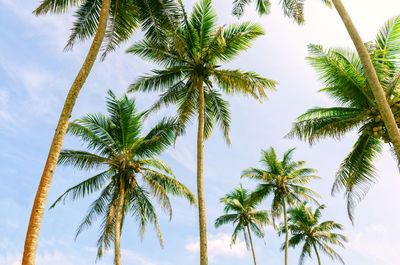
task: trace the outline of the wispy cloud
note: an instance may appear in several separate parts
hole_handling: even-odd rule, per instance
[[[233,257],[242,258],[246,255],[247,251],[246,247],[246,243],[238,238],[235,245],[231,245],[231,235],[224,233],[219,233],[215,235],[211,234],[208,235],[208,243],[207,241],[209,256],[212,259],[220,255]],[[200,248],[199,237],[195,240],[191,240],[187,245],[186,243],[185,249],[189,251],[189,252],[198,253]]]

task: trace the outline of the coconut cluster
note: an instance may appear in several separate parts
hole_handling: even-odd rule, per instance
[[[389,142],[389,138],[386,127],[385,126],[382,120],[382,118],[379,112],[375,109],[366,109],[366,114],[370,117],[370,121],[364,129],[363,128],[363,133],[379,138],[380,138],[386,142]],[[391,109],[395,117],[396,122],[399,127],[400,127],[400,102],[398,102],[392,105],[391,104]]]

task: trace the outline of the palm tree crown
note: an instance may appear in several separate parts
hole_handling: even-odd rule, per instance
[[[182,126],[186,125],[195,115],[198,109],[199,99],[199,86],[204,84],[205,111],[205,139],[209,136],[215,123],[219,124],[228,142],[230,141],[228,136],[230,120],[229,103],[222,98],[217,86],[226,94],[240,94],[249,95],[258,99],[266,97],[264,89],[274,89],[275,81],[261,77],[253,72],[244,72],[240,70],[232,70],[222,69],[220,64],[229,62],[242,51],[246,50],[257,37],[264,33],[259,25],[246,22],[229,26],[216,26],[216,14],[211,5],[211,0],[203,0],[196,4],[190,17],[185,14],[183,22],[176,26],[176,30],[171,35],[170,41],[161,43],[149,39],[145,39],[133,45],[127,52],[138,55],[147,60],[152,61],[162,66],[164,70],[156,70],[151,74],[140,78],[130,86],[130,91],[154,92],[163,92],[157,102],[151,107],[150,112],[164,106],[174,104],[178,106],[178,116]]]
[[[347,202],[348,214],[353,221],[353,208],[362,200],[375,180],[376,170],[373,163],[378,154],[382,151],[383,142],[389,142],[387,130],[383,122],[367,80],[366,74],[356,53],[342,49],[332,49],[324,50],[321,46],[309,45],[310,56],[308,60],[317,71],[325,86],[321,91],[325,92],[337,102],[339,106],[327,108],[320,107],[312,108],[298,118],[288,136],[307,140],[311,144],[323,138],[330,137],[340,140],[349,131],[358,130],[359,137],[350,153],[341,164],[336,174],[336,179],[332,188],[333,195],[344,188]],[[400,98],[399,89],[400,67],[398,59],[400,58],[400,16],[389,20],[378,34],[376,40],[367,44],[371,58],[379,79],[385,91],[387,100],[396,118],[397,123],[400,124]]]
[[[262,200],[271,195],[273,197],[272,202],[271,211],[273,219],[277,217],[281,216],[283,208],[283,202],[287,202],[290,206],[302,202],[303,199],[308,200],[315,201],[315,197],[319,196],[317,193],[310,189],[303,186],[304,184],[308,184],[310,181],[319,177],[315,175],[316,171],[315,169],[304,167],[305,161],[293,161],[293,153],[295,149],[291,149],[284,153],[282,161],[278,159],[274,148],[271,148],[267,150],[262,150],[262,155],[261,162],[265,168],[261,169],[257,168],[249,168],[243,171],[242,178],[248,178],[260,182],[251,196],[252,196],[253,200]]]
[[[171,25],[173,20],[176,20],[179,16],[177,5],[171,0],[111,0],[110,10],[107,23],[107,28],[102,45],[103,54],[102,59],[111,51],[115,50],[121,42],[127,41],[133,34],[137,30],[142,27],[148,37],[156,37],[161,39],[164,37],[163,32]],[[86,0],[82,1],[68,0],[43,0],[39,7],[33,12],[37,15],[41,15],[49,13],[63,14],[67,12],[72,8],[77,7],[74,14],[75,20],[71,29],[71,34],[65,47],[65,50],[70,50],[76,42],[86,40],[91,38],[95,35],[100,15],[100,11],[102,4],[102,0]]]
[[[328,255],[332,259],[338,260],[344,264],[343,260],[340,256],[330,245],[337,245],[344,247],[343,242],[348,242],[344,235],[332,232],[334,230],[343,230],[343,226],[333,221],[320,222],[321,214],[321,210],[325,208],[325,205],[320,205],[313,213],[311,208],[306,206],[306,202],[296,207],[288,210],[288,228],[291,233],[291,237],[289,241],[289,246],[294,248],[302,243],[303,245],[299,261],[300,265],[304,264],[304,262],[307,256],[311,257],[312,250],[317,255],[318,264],[321,265],[321,263],[318,250],[319,250]],[[280,233],[286,233],[286,229],[282,225]]]
[[[225,214],[217,218],[215,222],[215,225],[217,228],[225,224],[232,223],[235,227],[234,231],[232,235],[232,245],[236,242],[237,237],[239,233],[243,232],[246,244],[249,246],[248,233],[246,230],[248,226],[252,232],[258,237],[263,238],[264,234],[263,229],[264,229],[264,225],[269,224],[269,216],[268,212],[264,210],[259,211],[255,210],[259,203],[259,201],[254,201],[250,200],[250,192],[246,189],[244,189],[241,184],[240,187],[228,194],[224,197],[219,200],[225,204],[224,209]]]
[[[52,207],[68,198],[75,200],[96,192],[100,192],[99,196],[91,205],[89,211],[77,231],[77,236],[85,229],[92,225],[93,221],[97,218],[103,218],[101,234],[98,240],[98,257],[102,257],[103,249],[108,248],[113,239],[117,223],[122,230],[123,219],[128,212],[137,219],[142,237],[147,223],[153,223],[158,233],[159,238],[162,245],[162,237],[153,203],[153,198],[172,218],[172,210],[167,193],[186,197],[192,205],[196,203],[195,197],[183,184],[176,180],[170,167],[163,161],[155,158],[173,142],[177,125],[175,119],[165,118],[146,134],[142,135],[143,117],[144,113],[137,112],[134,99],[129,99],[125,96],[119,99],[109,90],[107,102],[108,117],[102,114],[95,114],[87,115],[69,124],[68,130],[70,134],[79,137],[89,151],[62,150],[58,164],[72,166],[81,170],[101,169],[101,172],[69,189],[59,198],[55,202]],[[116,219],[119,212],[122,216],[121,220]]]

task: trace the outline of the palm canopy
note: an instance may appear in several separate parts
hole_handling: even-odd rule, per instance
[[[96,192],[100,193],[99,197],[91,204],[87,215],[78,228],[76,236],[91,225],[96,218],[103,218],[100,236],[98,240],[98,257],[102,257],[103,249],[109,247],[113,237],[117,208],[117,203],[122,188],[124,193],[122,215],[130,214],[137,220],[142,238],[147,224],[152,222],[158,233],[159,238],[162,245],[162,237],[158,222],[153,200],[172,217],[172,210],[168,194],[182,196],[188,199],[191,204],[196,204],[195,196],[183,184],[176,180],[170,167],[164,161],[154,158],[173,143],[177,125],[175,119],[165,118],[151,129],[147,134],[142,134],[143,118],[144,113],[137,112],[134,99],[129,99],[125,96],[119,99],[109,90],[108,94],[107,105],[108,116],[101,114],[89,114],[69,124],[68,133],[79,138],[86,146],[88,151],[62,150],[59,160],[60,165],[71,166],[83,170],[99,170],[100,172],[66,191],[52,206],[69,198],[76,200]]]
[[[317,171],[314,169],[304,167],[306,161],[293,161],[293,153],[295,148],[291,149],[284,153],[282,160],[279,160],[276,154],[275,149],[271,147],[267,150],[262,150],[262,155],[261,162],[264,168],[251,168],[245,169],[242,173],[242,178],[248,178],[260,182],[251,196],[253,200],[260,201],[272,195],[272,203],[271,210],[273,221],[277,217],[281,216],[285,202],[291,206],[292,206],[305,200],[308,200],[316,202],[315,198],[320,196],[314,191],[304,186],[305,184],[309,184],[311,180],[319,178],[319,177],[313,174]]]
[[[223,69],[220,64],[230,62],[241,52],[247,49],[257,37],[264,33],[260,25],[247,22],[228,26],[218,26],[216,22],[217,16],[211,5],[211,0],[201,0],[194,8],[191,15],[187,16],[182,5],[183,18],[181,23],[175,25],[175,30],[171,33],[167,41],[161,43],[148,38],[138,42],[129,48],[127,52],[138,55],[147,60],[155,62],[165,69],[161,70],[154,70],[151,74],[140,77],[137,81],[130,85],[129,92],[162,92],[158,101],[150,108],[149,113],[164,106],[177,105],[179,121],[183,127],[195,116],[199,103],[199,87],[205,85],[204,93],[205,105],[204,110],[205,114],[204,137],[208,138],[216,122],[222,129],[227,142],[231,142],[228,135],[230,123],[229,103],[222,98],[221,91],[229,95],[236,94],[242,94],[251,96],[257,99],[266,98],[265,89],[274,89],[276,82],[262,77],[253,72],[246,72],[239,70]]]
[[[294,248],[303,243],[303,245],[299,261],[300,265],[304,264],[304,262],[307,256],[311,258],[312,251],[315,250],[319,264],[321,264],[318,252],[320,250],[334,260],[337,260],[344,264],[343,258],[330,246],[337,245],[344,248],[344,242],[347,242],[347,238],[344,235],[333,232],[335,230],[343,230],[343,226],[333,221],[328,221],[320,222],[321,216],[321,212],[325,207],[325,205],[320,205],[313,213],[311,207],[307,207],[306,202],[296,207],[288,210],[288,228],[291,234],[288,246]],[[286,233],[286,229],[283,225],[280,230],[280,233]]]
[[[179,13],[176,5],[173,0],[111,0],[110,10],[105,37],[102,44],[103,53],[102,58],[108,53],[116,49],[120,43],[124,42],[131,38],[134,32],[140,28],[146,32],[146,36],[160,39],[164,38],[163,32],[171,25],[173,21],[179,17]],[[79,1],[73,0],[43,0],[39,6],[34,12],[37,16],[49,13],[63,14],[67,12],[72,8],[77,8],[74,14],[75,20],[71,29],[71,34],[65,47],[66,50],[72,49],[75,43],[80,41],[84,41],[91,38],[95,35],[100,15],[102,0],[83,0]]]
[[[373,164],[376,158],[382,151],[383,142],[389,142],[389,138],[369,85],[358,55],[353,51],[342,49],[325,49],[317,45],[309,45],[309,51],[310,55],[307,59],[316,70],[325,87],[321,91],[326,93],[337,102],[338,106],[325,108],[317,107],[310,109],[298,118],[288,136],[307,140],[311,144],[323,138],[329,137],[340,140],[346,132],[357,130],[359,136],[351,151],[341,164],[336,174],[336,179],[332,188],[332,195],[344,189],[347,202],[348,214],[353,221],[353,208],[364,198],[370,187],[376,180],[376,170]],[[400,67],[400,17],[396,17],[389,20],[380,31],[374,41],[367,44],[371,58],[379,79],[385,91],[388,102],[396,118],[397,123],[400,124],[400,98],[399,89]]]
[[[247,247],[249,247],[249,238],[247,233],[251,231],[259,238],[264,238],[264,225],[269,224],[269,215],[267,211],[257,211],[256,208],[259,204],[259,201],[254,201],[250,200],[250,192],[246,189],[244,189],[241,184],[240,187],[235,189],[224,197],[220,199],[220,203],[224,203],[224,213],[226,213],[215,220],[215,227],[219,227],[222,225],[232,223],[235,228],[232,237],[232,245],[236,242],[237,237],[239,233],[243,233]],[[249,228],[249,231],[245,230]]]
[[[298,24],[304,24],[304,0],[280,0],[279,2],[283,10],[285,16],[291,19]],[[270,0],[233,0],[233,5],[232,14],[240,18],[243,14],[246,6],[255,1],[256,6],[256,10],[257,10],[260,16],[263,15],[269,14],[271,4]],[[320,0],[329,7],[332,7],[332,3],[331,0]]]

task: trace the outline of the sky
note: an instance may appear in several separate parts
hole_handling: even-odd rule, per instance
[[[295,160],[307,160],[307,166],[318,169],[321,178],[310,186],[321,194],[327,207],[323,212],[323,220],[333,220],[345,226],[344,234],[350,239],[345,249],[337,249],[348,265],[400,265],[400,230],[396,229],[400,215],[398,203],[400,196],[400,176],[391,154],[386,149],[377,160],[378,182],[356,209],[354,227],[347,217],[343,196],[331,197],[330,192],[335,173],[340,163],[350,150],[357,136],[355,132],[347,134],[341,141],[323,140],[310,147],[307,143],[284,138],[295,118],[309,108],[316,106],[333,106],[335,102],[317,91],[323,87],[315,73],[304,59],[307,55],[307,43],[321,44],[325,47],[353,47],[350,39],[336,12],[316,0],[306,0],[305,16],[306,24],[299,27],[283,16],[278,0],[274,0],[271,15],[260,18],[250,6],[241,20],[259,21],[267,33],[255,42],[251,49],[241,54],[229,67],[257,72],[261,75],[279,81],[277,91],[268,93],[269,99],[261,104],[249,98],[227,97],[231,105],[232,119],[231,136],[232,146],[226,146],[221,133],[217,129],[205,144],[205,183],[210,265],[223,264],[252,264],[251,256],[241,236],[234,247],[230,248],[230,236],[233,229],[229,224],[216,230],[213,225],[215,219],[223,212],[219,199],[241,183],[250,189],[256,184],[240,179],[241,170],[251,166],[259,166],[260,151],[273,145],[279,154],[295,146]],[[36,17],[31,13],[40,2],[19,0],[0,0],[0,209],[0,265],[15,265],[20,263],[30,211],[59,114],[67,92],[88,50],[89,42],[76,45],[72,52],[63,52],[73,20],[72,15]],[[95,264],[98,223],[74,240],[75,231],[95,195],[48,210],[48,206],[68,188],[95,173],[59,167],[55,172],[40,233],[36,265],[60,264],[71,265]],[[198,245],[197,210],[182,199],[172,199],[174,214],[171,222],[163,213],[158,214],[165,243],[164,249],[159,246],[156,235],[150,226],[141,241],[135,220],[130,218],[125,221],[121,243],[123,264],[147,265],[198,264]],[[72,120],[86,113],[104,112],[106,91],[111,89],[120,96],[136,78],[158,67],[125,52],[128,46],[143,35],[139,32],[132,40],[123,45],[103,62],[96,63],[79,97],[72,115]],[[365,41],[371,40],[387,19],[400,14],[400,2],[396,0],[342,0]],[[192,126],[184,137],[179,138],[175,148],[170,148],[161,156],[173,169],[177,178],[195,192],[196,188],[195,157],[196,129]],[[260,264],[283,264],[284,253],[279,250],[283,240],[270,228],[266,228],[266,239],[255,239],[255,250]],[[231,0],[215,0],[214,5],[221,25],[238,22],[231,15]],[[139,109],[144,110],[154,101],[154,95],[130,94],[135,97]],[[78,140],[67,135],[63,148],[82,149]],[[299,249],[291,249],[289,253],[290,264],[298,264]],[[113,254],[110,250],[97,264],[112,264]],[[326,265],[337,264],[322,256],[322,262]],[[184,5],[190,10],[195,1],[187,0]],[[269,205],[267,200],[260,208],[268,209]],[[148,121],[145,128],[150,128],[154,119]],[[306,264],[316,264],[315,260],[309,259]]]

